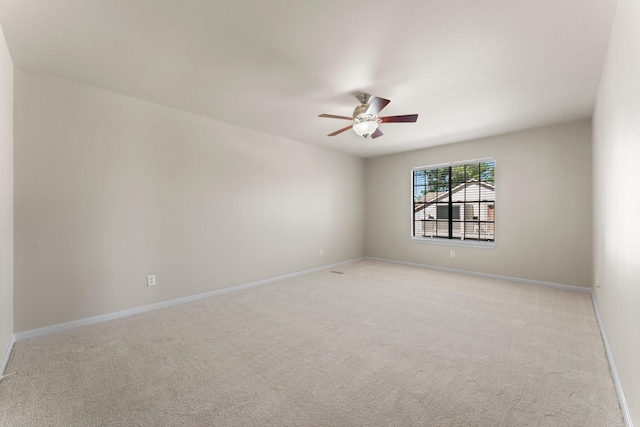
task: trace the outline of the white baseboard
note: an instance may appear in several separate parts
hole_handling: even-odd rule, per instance
[[[14,335],[13,334],[6,349],[4,356],[0,365],[0,380],[4,376],[4,372],[9,360],[13,347],[13,346],[16,341],[16,336]]]
[[[416,267],[425,268],[454,273],[463,274],[487,278],[494,279],[503,280],[526,284],[549,287],[559,289],[585,293],[591,293],[591,288],[541,281],[491,274],[458,269],[415,263],[372,257],[366,257],[366,259]]]
[[[17,333],[15,335],[15,341],[20,341],[25,339],[38,337],[81,327],[91,325],[128,316],[177,305],[198,300],[263,285],[277,281],[334,268],[337,266],[362,260],[363,257],[337,263],[279,276],[271,278],[224,288],[189,296],[183,297],[135,308],[77,320],[53,325],[31,330]]]
[[[520,283],[529,284],[591,294],[597,320],[605,348],[606,353],[619,401],[622,413],[626,427],[633,427],[633,423],[614,360],[613,355],[608,340],[595,296],[591,288],[582,287],[571,285],[517,278],[506,276],[496,275],[436,266],[372,257],[364,257],[367,259],[378,261],[410,266],[421,268],[427,268],[436,270],[502,280],[506,280]]]
[[[597,320],[600,330],[608,360],[618,397],[625,424],[628,427],[633,427],[633,421],[632,421],[629,409],[624,393],[617,370],[611,349],[608,340],[607,336],[601,316],[598,304],[594,294],[594,293],[591,294]]]
[[[107,314],[49,326],[19,333],[13,335],[6,350],[0,366],[0,379],[2,378],[15,342],[22,340],[95,324],[140,313],[146,312],[241,290],[263,285],[277,281],[334,268],[338,266],[366,259],[397,264],[476,276],[561,289],[591,294],[597,320],[601,333],[626,427],[633,427],[633,423],[619,377],[595,296],[590,288],[504,276],[408,262],[372,257],[363,257],[262,280],[238,285],[194,295],[139,307],[132,309]]]

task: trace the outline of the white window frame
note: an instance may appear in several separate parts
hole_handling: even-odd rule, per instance
[[[486,241],[464,240],[415,236],[415,226],[414,205],[415,201],[414,186],[414,172],[427,169],[435,169],[445,167],[451,167],[486,162],[493,162],[496,169],[497,162],[495,158],[482,158],[462,161],[422,166],[412,168],[410,175],[411,206],[410,231],[410,238],[413,243],[438,245],[445,246],[468,247],[474,247],[484,249],[494,249],[496,245],[495,228],[497,228],[494,216],[494,241]],[[497,201],[497,196],[494,189],[494,214],[495,216],[495,204]],[[496,178],[494,174],[494,186]]]

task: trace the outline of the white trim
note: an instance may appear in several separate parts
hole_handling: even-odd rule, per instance
[[[416,267],[421,268],[425,268],[449,272],[510,281],[527,284],[542,286],[590,294],[591,296],[597,321],[603,341],[612,377],[616,390],[622,414],[626,427],[633,427],[633,423],[628,405],[624,393],[603,323],[595,294],[591,288],[548,282],[517,278],[511,277],[456,269],[387,259],[372,257],[365,257],[366,259]]]
[[[411,222],[410,237],[413,243],[425,243],[430,244],[432,243],[444,245],[478,247],[485,246],[490,249],[495,248],[495,227],[496,223],[494,217],[494,241],[486,244],[478,243],[450,243],[426,241],[426,239],[415,236],[415,213],[414,209],[415,203],[414,172],[422,170],[428,170],[437,169],[441,167],[465,165],[483,162],[493,162],[494,166],[494,172],[495,174],[496,158],[488,158],[440,164],[427,166],[415,167],[411,170],[411,175],[410,187],[412,204],[410,224]],[[495,175],[494,177],[494,201],[494,208],[496,203],[495,196]],[[435,238],[431,238],[428,240],[449,240],[451,239]],[[450,193],[449,197],[451,201],[452,196]],[[466,242],[463,239],[462,242]]]
[[[470,275],[554,288],[585,293],[590,293],[595,312],[618,397],[623,417],[626,427],[633,427],[633,423],[620,380],[596,299],[592,289],[577,286],[503,276],[444,267],[393,260],[367,256],[298,272],[229,287],[199,294],[175,299],[132,309],[50,326],[32,330],[12,335],[4,356],[0,365],[0,381],[3,376],[15,342],[27,339],[99,323],[110,320],[206,298],[263,285],[277,281],[334,268],[337,266],[366,259],[416,267]]]
[[[7,348],[5,352],[4,356],[0,365],[0,380],[3,378],[5,370],[9,360],[14,344],[16,341],[16,337],[13,333],[12,336],[10,340]]]
[[[624,421],[627,427],[633,427],[633,423],[629,409],[620,380],[612,353],[604,326],[595,294],[592,292],[591,294],[597,320],[599,326],[611,372],[617,393],[620,406]]]
[[[414,243],[425,244],[429,244],[449,246],[468,247],[473,247],[483,249],[494,249],[496,246],[495,242],[487,242],[468,240],[449,239],[439,238],[433,238],[411,237],[411,241]]]
[[[585,293],[591,293],[591,289],[586,287],[549,282],[526,279],[471,271],[423,264],[400,261],[373,257],[365,257],[367,259],[404,265],[422,268],[426,268],[431,269],[449,272],[469,275],[483,277],[493,279],[504,280],[526,284],[549,287],[559,289]]]
[[[412,169],[413,171],[426,170],[430,170],[437,169],[442,167],[466,165],[469,164],[484,162],[495,162],[495,157],[489,157],[485,158],[477,159],[473,159],[462,161],[444,163],[432,165],[419,166]]]
[[[53,325],[14,334],[15,341],[21,341],[25,339],[38,337],[77,328],[79,327],[92,325],[111,320],[168,307],[228,293],[263,285],[277,281],[283,280],[333,268],[337,266],[362,260],[363,257],[337,263],[279,276],[257,281],[237,285],[193,295],[174,299],[153,304],[138,307],[131,309],[77,320]]]

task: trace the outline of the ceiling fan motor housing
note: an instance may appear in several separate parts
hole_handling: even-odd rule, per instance
[[[353,114],[353,119],[356,120],[356,118],[364,114],[366,114],[369,107],[369,104],[361,104],[354,109]]]
[[[357,95],[356,94],[356,98],[361,102],[359,103],[364,105],[366,104],[368,105],[372,97],[372,95],[368,93],[361,93]]]

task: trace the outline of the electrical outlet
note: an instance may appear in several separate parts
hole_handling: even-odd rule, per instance
[[[324,250],[322,249],[320,249],[320,256],[323,256],[324,254]]]
[[[597,274],[595,277],[595,280],[596,288],[600,288],[601,284],[599,279]]]
[[[450,252],[450,257],[455,257],[456,255],[455,256],[455,252],[456,251],[452,250]]]
[[[156,284],[156,279],[155,275],[151,275],[147,276],[147,285],[150,286],[155,286]]]

